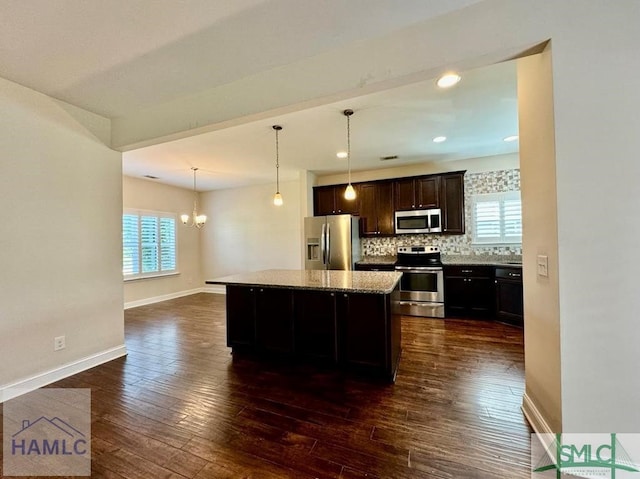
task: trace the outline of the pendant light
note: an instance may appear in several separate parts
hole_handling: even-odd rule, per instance
[[[273,199],[273,204],[276,206],[281,206],[283,203],[283,199],[279,189],[279,133],[282,129],[282,127],[278,125],[273,125],[272,127],[275,132],[276,157],[276,192]]]
[[[199,169],[195,167],[190,168],[193,172],[193,182],[194,200],[193,209],[191,217],[187,214],[181,214],[181,220],[183,224],[191,227],[202,228],[206,222],[207,216],[203,214],[198,214],[197,207],[197,195],[198,197],[196,186],[196,173]]]
[[[348,173],[348,184],[345,190],[344,195],[345,200],[356,200],[356,193],[351,183],[351,168],[350,164],[351,160],[350,145],[350,116],[354,113],[352,109],[347,109],[342,112],[347,117],[347,151]]]

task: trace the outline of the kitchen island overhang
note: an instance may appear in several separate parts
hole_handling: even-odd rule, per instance
[[[401,351],[401,327],[398,306],[399,282],[402,274],[397,272],[342,271],[327,270],[264,270],[207,280],[206,284],[226,285],[227,329],[227,345],[232,348],[233,354],[249,354],[262,357],[283,357],[290,361],[317,364],[321,367],[330,367],[382,378],[387,381],[394,382]]]

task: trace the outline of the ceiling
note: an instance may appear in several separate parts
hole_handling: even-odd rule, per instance
[[[381,92],[291,113],[124,153],[123,170],[126,175],[138,177],[149,175],[159,177],[158,181],[188,188],[192,186],[191,166],[198,167],[198,190],[202,191],[275,182],[275,133],[271,126],[275,124],[284,127],[279,134],[281,180],[297,179],[300,171],[307,170],[323,175],[347,171],[346,160],[336,158],[336,152],[346,149],[346,119],[342,112],[347,108],[355,110],[351,120],[351,162],[353,170],[370,170],[423,162],[438,162],[518,152],[518,142],[503,142],[504,137],[517,134],[517,103],[515,62],[506,62],[462,73],[460,84],[446,90],[438,88],[432,79]],[[446,136],[447,140],[441,144],[432,141],[435,136]],[[397,160],[381,161],[381,157],[397,155]]]
[[[83,0],[0,0],[0,76],[109,118],[124,118],[138,111],[242,79],[250,75],[383,35],[468,6],[480,0],[403,0],[401,9],[394,0],[151,0],[95,2]],[[515,68],[510,62],[463,73],[462,83],[447,91],[436,89],[433,79],[373,94],[124,153],[123,173],[133,176],[154,175],[160,182],[192,188],[191,165],[201,168],[198,178],[199,191],[273,182],[275,174],[275,153],[273,124],[282,124],[280,157],[282,180],[296,178],[302,169],[324,174],[344,171],[347,165],[334,154],[346,146],[346,121],[341,112],[347,107],[356,110],[352,120],[352,164],[354,171],[428,161],[442,161],[515,152],[518,144],[501,142],[503,137],[517,132]],[[436,145],[430,140],[436,135],[447,135],[448,141]],[[399,160],[382,163],[378,157],[398,154]]]

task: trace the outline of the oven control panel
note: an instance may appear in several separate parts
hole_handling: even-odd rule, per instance
[[[419,246],[397,246],[397,253],[408,254],[417,254],[436,253],[440,253],[439,247],[435,246],[426,246],[423,245]]]

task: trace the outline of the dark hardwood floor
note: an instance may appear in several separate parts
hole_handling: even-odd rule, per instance
[[[523,331],[493,322],[403,318],[403,353],[395,385],[378,384],[308,367],[288,367],[283,364],[263,365],[247,359],[233,360],[225,343],[225,312],[224,295],[200,294],[125,311],[127,356],[61,381],[51,387],[88,387],[92,389],[92,469],[94,477],[117,478],[393,478],[530,478],[529,460],[530,431],[520,410],[524,384]]]

